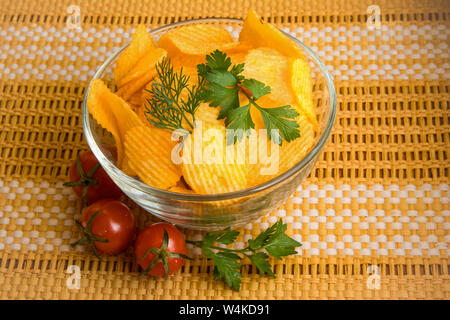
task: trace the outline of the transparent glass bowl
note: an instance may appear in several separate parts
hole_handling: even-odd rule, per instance
[[[107,147],[112,144],[111,136],[101,128],[88,112],[87,101],[89,90],[87,90],[83,104],[82,113],[84,133],[89,146],[106,172],[125,194],[145,210],[161,219],[184,227],[205,230],[211,230],[242,225],[263,216],[283,203],[296,189],[309,174],[320,154],[330,134],[336,115],[336,94],[332,79],[322,62],[310,49],[297,39],[285,33],[302,48],[305,56],[311,66],[313,75],[313,96],[320,128],[316,134],[314,145],[308,154],[292,168],[269,181],[254,187],[229,193],[204,195],[176,193],[155,188],[143,183],[136,177],[130,177],[116,167],[114,158]],[[237,19],[210,18],[185,21],[169,25],[150,31],[155,40],[168,31],[184,25],[200,23],[212,24],[224,27],[236,37],[243,22]],[[122,47],[105,61],[92,78],[101,78],[110,88],[114,88],[114,84],[112,71],[120,54],[129,44]]]

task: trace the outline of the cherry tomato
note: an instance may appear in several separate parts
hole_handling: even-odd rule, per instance
[[[120,189],[111,179],[100,165],[91,150],[81,153],[73,163],[69,172],[70,181],[64,185],[73,187],[74,192],[81,198],[86,205],[90,204],[98,200],[106,198],[112,198],[117,199],[121,197],[123,193]],[[85,197],[83,194],[84,191]]]
[[[102,199],[92,204],[85,209],[78,224],[82,230],[84,237],[75,243],[73,246],[87,241],[96,254],[115,255],[125,250],[131,243],[136,232],[136,223],[134,215],[128,207],[123,203],[114,199]]]
[[[186,255],[187,251],[184,236],[174,225],[166,223],[155,223],[145,228],[139,233],[135,242],[135,254],[138,263],[144,271],[144,272],[154,276],[164,276],[173,274],[181,268],[185,263],[185,259],[190,259]]]

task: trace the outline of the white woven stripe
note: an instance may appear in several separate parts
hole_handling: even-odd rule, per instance
[[[439,255],[442,249],[449,255],[450,229],[450,193],[448,184],[442,184],[435,188],[428,184],[419,186],[409,185],[402,187],[395,185],[376,185],[369,187],[365,185],[350,186],[345,184],[338,187],[332,185],[299,187],[297,194],[291,199],[295,207],[288,217],[285,210],[278,210],[274,215],[265,217],[246,225],[244,229],[250,230],[257,224],[260,229],[264,229],[281,218],[292,227],[295,239],[302,243],[302,247],[298,250],[299,254],[310,255],[336,255],[340,249],[344,255],[354,255],[356,249],[360,255],[388,255],[388,250],[393,250],[393,255],[402,256],[407,254],[420,256],[425,255]],[[0,180],[0,196],[8,200],[19,201],[30,200],[34,195],[39,202],[53,205],[38,205],[31,208],[25,205],[20,206],[15,212],[12,205],[6,204],[0,207],[0,249],[20,250],[25,249],[33,251],[42,245],[41,249],[50,251],[54,250],[67,251],[71,250],[68,244],[76,240],[77,234],[67,231],[58,232],[53,231],[39,232],[40,228],[55,230],[68,229],[80,215],[72,205],[60,213],[59,200],[72,204],[76,203],[76,197],[70,188],[64,188],[61,182],[51,186],[47,182],[37,183],[30,181],[21,185],[18,181],[4,182]],[[295,208],[310,207],[322,201],[327,204],[333,204],[339,201],[345,208],[338,212],[333,207],[320,211],[315,208],[304,210]],[[345,232],[360,229],[360,237],[345,233],[339,242],[332,230],[337,230],[337,225]],[[31,223],[32,229],[25,235],[23,231],[7,228],[11,224],[19,226]],[[245,235],[243,241],[235,243],[236,248],[242,248],[251,236]],[[415,206],[418,202],[427,209],[420,216]],[[370,212],[364,207],[367,203],[378,205],[381,209],[376,208]],[[386,208],[394,208],[401,203],[407,203],[407,210],[394,209],[386,210]],[[324,226],[328,233],[325,238],[319,236],[320,225]],[[427,231],[427,236],[418,236],[421,224]],[[366,233],[374,228],[379,234],[372,238]],[[436,231],[444,232],[444,241],[439,241]],[[309,236],[303,239],[300,232],[308,229]],[[389,241],[384,232],[389,228],[392,236]],[[193,248],[193,254],[201,254],[200,250]],[[409,230],[411,235],[403,236],[405,230]],[[193,239],[200,239],[202,235],[196,234]],[[80,245],[76,250],[85,250]],[[437,224],[444,230],[437,230]],[[310,204],[307,206],[297,206],[300,204]]]
[[[343,80],[355,80],[402,79],[422,79],[426,76],[430,79],[450,79],[450,71],[448,41],[449,29],[442,25],[433,26],[429,25],[421,26],[411,25],[409,26],[383,26],[378,30],[371,30],[357,26],[347,28],[342,26],[337,28],[326,27],[321,29],[314,27],[308,29],[298,28],[293,31],[286,28],[285,30],[311,46],[312,50],[316,52],[326,65],[333,77]],[[102,62],[128,40],[135,29],[127,31],[121,28],[91,28],[76,30],[36,27],[37,28],[11,26],[0,30],[0,35],[7,43],[0,47],[0,77],[7,79],[40,79],[61,80],[89,80]],[[444,62],[439,66],[431,62],[408,64],[398,62],[407,59],[423,59]],[[410,43],[407,48],[403,44],[392,45],[382,43],[390,40],[403,41],[408,38]],[[358,61],[367,61],[371,63],[366,70]],[[66,58],[71,62],[63,67],[58,64]],[[339,66],[335,67],[331,62],[339,60]],[[427,42],[424,46],[419,43],[419,38]],[[94,50],[92,43],[102,44]],[[32,66],[35,61],[40,61],[39,66]],[[365,39],[366,46],[361,45],[361,39]],[[25,48],[23,43],[33,43]],[[231,33],[235,36],[239,33],[235,30]],[[316,43],[326,44],[319,48]],[[389,64],[394,57],[396,62]],[[51,46],[52,42],[60,45]],[[332,46],[337,42],[337,48]],[[350,59],[352,64],[346,64]],[[44,44],[38,42],[46,40]]]

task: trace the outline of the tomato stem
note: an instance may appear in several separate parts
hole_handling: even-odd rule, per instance
[[[82,194],[82,200],[84,205],[86,206],[89,204],[87,200],[87,192],[89,187],[97,185],[98,181],[96,179],[92,178],[95,173],[100,167],[100,163],[96,163],[93,167],[91,167],[87,173],[84,171],[81,162],[80,155],[78,152],[76,162],[76,168],[77,172],[80,177],[80,179],[76,181],[72,181],[64,183],[64,186],[69,187],[83,187]]]
[[[98,210],[89,218],[88,222],[84,228],[80,221],[75,221],[77,225],[80,229],[83,235],[84,236],[77,241],[71,244],[72,247],[74,247],[81,244],[88,241],[88,245],[92,248],[95,256],[101,260],[102,259],[100,255],[98,253],[96,248],[95,247],[94,242],[101,242],[106,243],[110,241],[108,239],[99,237],[92,234],[91,228],[93,221],[97,215],[102,211]]]
[[[149,252],[152,252],[155,256],[148,267],[141,273],[141,277],[145,275],[149,272],[160,262],[162,262],[166,277],[169,273],[169,267],[168,258],[182,258],[190,260],[193,259],[183,254],[174,252],[168,251],[169,236],[166,230],[164,229],[163,241],[160,248],[148,248],[142,257],[138,257],[137,260],[142,260],[146,257]]]

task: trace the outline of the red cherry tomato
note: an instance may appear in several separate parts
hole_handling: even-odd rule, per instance
[[[160,276],[171,275],[180,269],[185,264],[185,259],[190,259],[186,255],[187,251],[184,236],[175,226],[167,223],[156,223],[145,228],[139,233],[135,242],[135,254],[138,263],[144,271],[144,272],[154,276]],[[166,244],[165,240],[166,235]]]
[[[77,242],[73,246],[79,243],[86,241],[93,247],[95,254],[115,255],[125,250],[131,243],[136,232],[136,223],[134,215],[128,207],[123,203],[114,199],[102,199],[89,206],[83,211],[79,224],[83,231],[84,237]]]
[[[111,179],[100,165],[91,150],[81,153],[73,163],[69,172],[70,181],[64,185],[68,186],[72,186],[75,193],[84,201],[86,205],[90,204],[100,199],[109,198],[117,199],[121,197],[123,193],[120,189]],[[85,199],[83,196],[83,189],[86,189],[86,194]],[[79,172],[81,168],[83,172]]]

